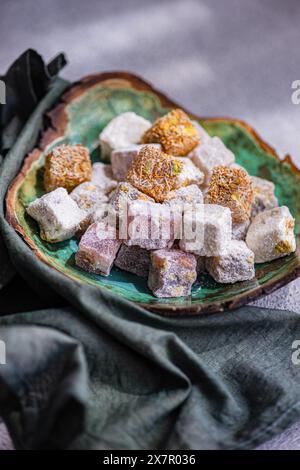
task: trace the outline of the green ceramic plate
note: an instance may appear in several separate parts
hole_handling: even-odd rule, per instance
[[[147,308],[163,314],[194,314],[220,311],[227,307],[233,309],[274,290],[298,276],[300,272],[299,248],[296,253],[287,257],[256,266],[256,278],[252,281],[226,285],[217,284],[207,275],[202,275],[193,288],[191,298],[158,299],[153,296],[147,287],[146,281],[128,273],[114,268],[109,278],[88,274],[75,266],[74,257],[78,244],[75,238],[62,243],[50,244],[40,239],[37,225],[25,212],[25,206],[44,193],[42,182],[44,155],[52,147],[60,143],[81,143],[90,149],[93,161],[101,160],[100,150],[96,148],[97,138],[100,132],[114,116],[127,111],[133,111],[151,121],[164,114],[177,105],[138,77],[125,73],[107,73],[87,77],[71,87],[58,104],[49,114],[51,125],[44,133],[35,150],[26,158],[23,168],[11,186],[7,198],[7,218],[41,260],[76,281],[94,285],[142,305]],[[241,121],[225,118],[202,118],[190,115],[199,121],[209,134],[219,136],[230,149],[235,153],[237,162],[246,168],[250,174],[260,176],[273,181],[276,186],[276,194],[281,205],[287,205],[296,219],[296,232],[299,247],[300,220],[300,173],[288,156],[284,161],[280,161],[273,149],[261,140],[250,126]]]

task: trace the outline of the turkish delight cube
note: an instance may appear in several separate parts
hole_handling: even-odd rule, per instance
[[[144,145],[132,145],[132,146],[124,148],[114,150],[111,154],[111,163],[113,175],[114,178],[119,181],[124,181],[126,178],[129,169],[134,159],[137,155],[143,146]],[[158,144],[151,144],[159,149],[162,147]]]
[[[92,183],[96,185],[104,191],[104,192],[109,193],[114,189],[115,189],[118,183],[113,178],[112,169],[111,165],[102,163],[103,162],[98,162],[93,164],[92,169],[92,177],[91,179]]]
[[[246,221],[238,222],[233,222],[232,227],[232,238],[238,240],[245,240],[249,226],[250,226],[250,220],[244,220]]]
[[[99,135],[101,150],[101,155],[103,159],[108,160],[110,159],[111,152],[116,149],[129,147],[129,146],[140,143],[144,132],[151,127],[151,123],[142,117],[133,112],[125,112],[112,119]]]
[[[143,201],[154,202],[154,199],[148,196],[134,187],[130,183],[126,182],[120,182],[115,190],[111,195],[110,204],[114,210],[118,213],[122,212],[126,212],[128,210],[128,206],[131,202],[136,200]]]
[[[71,198],[76,202],[79,208],[85,211],[89,214],[95,211],[97,207],[103,203],[108,202],[108,198],[106,194],[103,189],[96,185],[90,182],[85,182],[76,187],[70,194]]]
[[[177,205],[184,204],[189,204],[193,205],[198,204],[203,204],[203,196],[202,192],[196,184],[191,184],[191,185],[180,188],[169,193],[164,201],[164,204],[173,204]]]
[[[202,143],[202,144],[209,141],[211,138],[210,136],[200,124],[198,121],[192,120],[192,123],[196,129],[198,133],[200,139],[200,143]]]
[[[175,249],[162,249],[151,252],[151,262],[148,280],[148,287],[156,297],[174,297],[189,296],[191,293],[191,288],[197,277],[197,261],[194,255]]]
[[[183,158],[179,157],[178,156],[177,161],[181,162],[182,168],[181,166],[181,171],[178,172],[178,174],[177,183],[178,187],[187,186],[187,185],[196,184],[200,185],[204,180],[204,175],[200,169],[195,165],[194,164],[189,158],[185,157]]]
[[[67,145],[63,144],[54,148],[45,156],[44,179],[44,186],[46,191],[50,192],[60,187],[65,188],[69,193],[77,186],[83,182],[91,180],[91,162],[88,149],[81,145]]]
[[[178,189],[179,187],[188,185],[196,181],[199,183],[204,179],[202,173],[194,167],[189,159],[181,159],[172,157],[160,151],[158,148],[149,145],[143,147],[133,162],[131,167],[128,172],[126,180],[138,189],[154,199],[158,202],[162,202],[166,198],[170,191]]]
[[[204,174],[204,184],[208,186],[214,167],[222,165],[227,166],[233,163],[235,159],[233,152],[228,149],[224,144],[220,138],[216,137],[212,137],[204,142],[199,144],[189,155],[193,162]]]
[[[123,244],[120,249],[118,253],[117,257],[115,261],[115,266],[121,269],[137,275],[141,277],[148,277],[149,270],[150,264],[150,253],[148,250],[144,249],[139,246],[128,246]]]
[[[206,258],[206,269],[216,282],[221,283],[232,283],[254,279],[255,275],[254,260],[254,253],[249,249],[244,241],[236,240],[232,240],[229,244],[226,251],[223,255]]]
[[[106,276],[109,275],[118,251],[122,243],[118,238],[118,234],[115,228],[107,224],[100,222],[91,225],[84,234],[81,239],[79,245],[79,249],[75,256],[76,265],[85,271]]]
[[[275,189],[274,183],[265,179],[259,177],[251,176],[252,183],[254,196],[252,207],[251,217],[254,217],[260,212],[274,208],[278,206],[278,201],[274,193]]]
[[[216,204],[230,208],[232,215],[232,220],[235,222],[241,222],[250,218],[252,208],[253,194],[252,182],[246,170],[223,166],[218,166],[214,168],[209,185],[208,190],[205,196],[205,203],[210,204]]]
[[[79,231],[84,223],[85,223],[86,215],[85,211],[81,210],[76,203],[70,196],[64,188],[57,188],[57,189],[33,201],[26,209],[28,214],[38,222],[40,229],[40,235],[43,240],[53,243],[63,241],[73,237],[77,231]]]
[[[296,250],[296,242],[294,232],[294,220],[289,210],[285,205],[262,212],[256,215],[252,221],[247,233],[246,240],[247,246],[255,253],[255,263],[261,263],[273,260],[290,254]]]
[[[142,140],[143,143],[157,143],[161,144],[162,148],[165,153],[177,156],[186,156],[200,141],[199,135],[197,130],[188,116],[182,109],[174,109],[161,118],[157,119],[154,123],[144,134]]]
[[[183,217],[183,229],[179,245],[182,250],[196,254],[200,256],[211,256],[223,254],[226,250],[231,239],[232,229],[232,222],[230,210],[222,206],[210,204],[198,205],[184,212]]]
[[[181,228],[181,213],[175,209],[167,205],[158,204],[145,201],[134,201],[129,205],[128,216],[128,226],[127,239],[125,242],[128,246],[137,245],[148,250],[164,248],[172,246],[175,239],[179,237]]]

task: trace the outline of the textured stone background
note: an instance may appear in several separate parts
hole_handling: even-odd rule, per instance
[[[300,107],[291,103],[291,83],[299,78],[300,4],[298,0],[127,0],[40,0],[0,0],[0,71],[4,72],[15,57],[28,47],[36,48],[47,60],[62,50],[67,54],[70,64],[63,72],[65,77],[73,80],[90,73],[107,70],[129,70],[143,76],[188,109],[200,115],[225,115],[245,119],[256,128],[264,139],[277,149],[281,156],[289,152],[300,166],[300,139],[299,135]],[[291,309],[300,313],[300,279],[255,304],[285,309]],[[286,433],[263,448],[300,448],[300,426],[296,426]]]

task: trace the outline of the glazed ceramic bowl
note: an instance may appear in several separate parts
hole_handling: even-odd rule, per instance
[[[38,224],[25,213],[25,208],[30,202],[44,194],[43,183],[43,169],[45,153],[54,146],[63,143],[81,143],[89,148],[93,162],[101,160],[101,153],[97,144],[98,135],[112,118],[126,111],[133,111],[147,119],[153,121],[175,107],[180,107],[140,78],[131,74],[119,72],[89,76],[72,86],[53,110],[48,113],[51,122],[33,151],[25,160],[23,168],[10,187],[7,197],[7,219],[23,237],[39,259],[75,281],[94,285],[137,303],[150,310],[163,314],[196,314],[221,311],[226,308],[233,309],[274,290],[282,286],[298,276],[300,272],[299,244],[300,222],[300,173],[288,156],[282,162],[273,149],[259,138],[255,131],[246,123],[235,119],[221,118],[202,118],[189,113],[192,118],[198,120],[209,134],[218,136],[235,153],[237,163],[241,164],[251,174],[271,180],[276,184],[276,192],[280,205],[287,205],[295,218],[298,247],[297,252],[289,256],[267,263],[256,265],[256,278],[250,281],[237,283],[230,285],[217,284],[208,274],[202,274],[193,288],[191,297],[186,298],[162,299],[155,298],[147,287],[147,281],[129,273],[114,268],[109,277],[91,274],[83,271],[75,265],[74,256],[79,243],[75,238],[61,243],[51,244],[44,241],[39,237]]]

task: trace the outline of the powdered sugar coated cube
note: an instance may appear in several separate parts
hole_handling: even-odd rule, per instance
[[[233,240],[228,244],[226,252],[223,255],[206,258],[206,269],[216,282],[221,283],[232,283],[254,279],[255,275],[254,262],[254,254],[247,246],[245,242],[237,240]]]
[[[79,249],[75,255],[76,265],[86,271],[107,276],[109,275],[118,251],[122,243],[118,238],[117,231],[112,227],[101,222],[99,222],[91,225],[87,230],[81,239],[79,245]]]
[[[255,253],[255,263],[261,263],[273,260],[290,254],[296,250],[296,242],[294,232],[294,220],[289,210],[286,206],[282,206],[265,211],[258,214],[254,217],[247,233],[246,240],[247,246]]]
[[[37,199],[27,207],[27,213],[39,223],[40,231],[40,235],[42,239],[52,243],[66,240],[73,237],[78,230],[80,229],[86,218],[86,214],[85,211],[81,210],[73,199],[69,195],[65,188],[58,188]]]
[[[182,237],[179,243],[180,248],[185,251],[194,253],[200,256],[212,256],[221,254],[225,252],[231,239],[232,229],[232,223],[230,210],[224,207],[212,204],[200,204],[188,210],[183,213],[183,230]]]
[[[111,120],[101,133],[99,137],[101,148],[101,153],[103,158],[109,160],[111,152],[116,149],[123,148],[140,143],[144,132],[151,127],[151,123],[142,117],[133,112],[125,112]]]
[[[151,254],[151,264],[149,273],[148,284],[149,288],[156,297],[174,297],[189,296],[191,293],[191,288],[197,277],[197,261],[194,255],[175,249],[163,249],[154,251]]]

